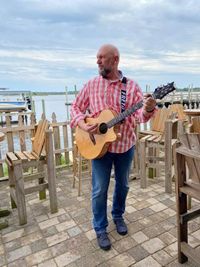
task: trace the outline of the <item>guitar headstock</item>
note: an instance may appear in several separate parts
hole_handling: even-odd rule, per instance
[[[160,86],[155,89],[152,95],[155,99],[161,99],[168,94],[173,91],[176,90],[175,85],[174,87],[174,82],[170,82],[172,83],[168,83],[167,85]]]

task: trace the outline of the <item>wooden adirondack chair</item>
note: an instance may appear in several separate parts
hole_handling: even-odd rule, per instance
[[[140,168],[142,167],[143,168],[140,163],[141,158],[140,156],[140,152],[141,142],[145,142],[145,140],[147,138],[153,135],[158,136],[162,135],[164,131],[165,124],[165,120],[166,120],[170,113],[169,109],[165,108],[161,109],[158,109],[157,111],[152,118],[150,122],[150,129],[146,130],[147,129],[141,130],[139,124],[136,127],[136,147],[134,155],[133,166],[133,173],[134,177],[136,177],[140,178],[141,176]],[[153,178],[155,171],[155,169],[149,167],[149,177]],[[148,154],[151,155],[153,154],[153,149],[149,149]],[[147,187],[145,186],[142,181],[141,184],[142,188],[143,188]],[[143,137],[147,137],[146,138],[142,140]],[[145,145],[145,144],[146,143],[142,144]]]
[[[159,177],[160,173],[161,166],[165,167],[165,190],[168,194],[172,192],[172,169],[173,161],[172,157],[173,147],[175,144],[177,138],[178,120],[179,119],[173,118],[177,116],[169,110],[171,109],[159,109],[155,115],[152,124],[152,131],[144,131],[140,133],[143,137],[139,139],[139,156],[140,168],[141,188],[147,188],[147,169],[152,170],[151,175],[151,179],[153,175]]]
[[[56,179],[55,169],[53,149],[53,144],[52,131],[48,129],[49,125],[48,121],[44,118],[39,121],[36,129],[34,137],[32,141],[32,151],[24,151],[8,152],[6,155],[6,160],[8,167],[9,180],[11,200],[11,205],[13,209],[17,207],[19,220],[20,225],[27,223],[26,200],[25,195],[38,191],[40,195],[40,199],[46,198],[46,189],[50,190],[49,191],[50,207],[51,213],[55,213],[58,209],[57,205],[56,184],[55,177]],[[34,172],[31,174],[27,174],[27,169],[31,167],[34,168]],[[38,181],[37,185],[29,182],[34,180]],[[44,147],[45,147],[44,153],[42,152]],[[45,169],[45,165],[47,169],[47,173]]]
[[[196,217],[200,216],[200,208],[199,201],[192,209],[188,210],[187,200],[188,196],[200,201],[200,142],[200,133],[188,133],[179,137],[181,144],[175,151],[176,186],[177,217],[178,241],[178,262],[182,263],[186,262],[190,258],[195,262],[195,266],[199,266],[200,261],[200,257],[198,252],[188,244],[188,222]],[[188,169],[188,172],[185,170]]]

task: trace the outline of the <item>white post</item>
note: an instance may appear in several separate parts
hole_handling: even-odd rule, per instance
[[[44,115],[45,119],[46,117],[45,106],[45,102],[43,98],[42,100],[42,111]]]

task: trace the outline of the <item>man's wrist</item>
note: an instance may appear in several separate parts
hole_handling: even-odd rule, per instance
[[[152,110],[144,110],[148,113],[151,113],[155,110],[155,106]]]

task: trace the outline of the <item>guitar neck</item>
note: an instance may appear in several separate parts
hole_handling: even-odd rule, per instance
[[[131,115],[133,113],[139,109],[143,106],[143,100],[137,103],[137,104],[121,113],[117,116],[111,120],[107,123],[106,122],[106,127],[105,126],[103,126],[103,131],[105,131],[107,127],[107,128],[111,128],[117,124],[122,121],[127,117]],[[164,86],[157,87],[154,91],[151,96],[152,97],[155,99],[161,99],[169,93],[175,90],[174,82],[171,82]]]
[[[108,128],[111,128],[120,122],[124,120],[124,119],[132,114],[143,106],[143,100],[142,100],[136,104],[132,107],[128,109],[121,113],[117,116],[108,122],[107,125]],[[156,99],[156,96],[154,91],[151,96],[152,98]]]
[[[124,119],[132,114],[143,106],[143,100],[141,100],[141,101],[137,103],[137,104],[121,113],[117,116],[113,118],[113,119],[108,122],[107,123],[107,127],[110,128],[111,128],[120,122],[124,120]]]

